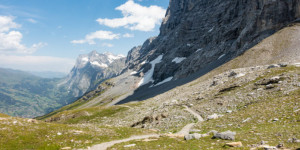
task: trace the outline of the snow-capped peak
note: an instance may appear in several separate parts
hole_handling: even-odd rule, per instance
[[[115,55],[111,53],[107,52],[101,54],[94,50],[88,54],[84,54],[79,56],[76,63],[75,67],[78,68],[82,68],[84,67],[88,64],[92,65],[92,67],[99,68],[106,68],[112,63],[116,60],[126,57],[123,55]]]

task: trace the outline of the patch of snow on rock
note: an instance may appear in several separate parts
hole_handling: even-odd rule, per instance
[[[90,63],[95,66],[97,66],[103,68],[107,68],[109,66],[106,64],[102,63],[100,64],[99,62],[95,61],[91,62]]]
[[[138,73],[139,72],[134,71],[130,73],[130,75],[134,75]]]
[[[212,32],[214,29],[214,27],[213,27],[207,32]]]
[[[203,49],[201,48],[197,50],[196,53],[201,51]]]
[[[164,80],[154,85],[153,86],[153,87],[161,85],[172,80],[173,78],[174,77],[171,77],[167,78]]]
[[[86,63],[90,60],[89,59],[88,57],[84,57],[80,60],[82,60],[82,62]]]
[[[182,61],[186,59],[186,57],[177,57],[175,58],[171,61],[176,63],[177,63],[177,64],[182,62]]]
[[[121,55],[118,55],[116,56],[112,54],[107,54],[108,60],[111,64],[114,60],[120,59],[126,56]]]
[[[156,64],[161,62],[161,61],[163,57],[163,55],[159,55],[157,58],[150,62],[151,65],[151,69],[147,72],[146,72],[144,76],[141,80],[138,85],[139,87],[146,84],[150,82],[153,82],[154,81],[153,78],[154,69]]]
[[[240,73],[235,76],[237,78],[245,76],[245,74],[244,73]]]
[[[218,60],[224,57],[225,55],[226,54],[222,54],[218,59]]]

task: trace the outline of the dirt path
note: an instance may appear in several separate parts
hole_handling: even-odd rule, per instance
[[[189,134],[189,132],[191,129],[195,124],[196,123],[192,123],[188,124],[181,129],[180,131],[175,134],[176,135],[184,135]],[[200,115],[193,110],[188,107],[184,105],[186,111],[187,111],[196,117],[198,121],[198,123],[201,122],[205,121],[204,120]]]
[[[89,150],[105,150],[110,147],[116,144],[130,141],[132,140],[145,139],[149,138],[154,137],[158,138],[160,136],[157,134],[153,134],[151,135],[147,135],[133,136],[129,138],[125,139],[112,141],[95,145],[88,149]]]
[[[146,139],[151,137],[155,137],[157,138],[161,135],[155,134],[151,134],[153,135],[147,135],[133,136],[129,138],[125,139],[112,141],[95,145],[88,149],[89,150],[105,150],[110,147],[116,144],[131,141],[131,140]],[[183,127],[179,132],[175,133],[175,135],[183,135],[189,134],[190,129],[197,123],[190,123]],[[198,123],[201,122],[205,121],[204,120],[198,113],[186,106],[184,106],[186,111],[187,111],[193,115],[198,119]]]

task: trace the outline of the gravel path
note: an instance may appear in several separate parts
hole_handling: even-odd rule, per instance
[[[154,137],[158,138],[160,136],[157,134],[150,134],[152,135],[147,135],[133,136],[129,138],[125,139],[112,141],[95,145],[88,149],[89,150],[105,150],[110,147],[116,144],[130,141],[132,140],[145,139],[149,138]]]
[[[176,133],[176,135],[185,135],[189,134],[190,129],[195,125],[195,123],[191,123],[189,124],[188,124],[182,128],[179,132]],[[203,122],[204,120],[198,113],[186,106],[184,106],[186,111],[187,111],[193,115],[198,119],[198,122]]]
[[[155,134],[150,134],[152,135],[147,135],[133,136],[129,138],[125,139],[112,141],[95,145],[88,149],[89,150],[105,150],[110,147],[116,144],[131,141],[131,140],[146,139],[151,137],[155,137],[157,138],[161,135]],[[196,124],[194,123],[190,123],[185,126],[178,132],[174,135],[184,135],[189,134],[190,129]],[[198,119],[198,122],[203,122],[204,120],[198,113],[186,106],[184,106],[186,111],[187,111],[193,115]]]

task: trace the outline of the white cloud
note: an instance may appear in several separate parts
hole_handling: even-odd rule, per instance
[[[22,26],[18,24],[13,21],[14,19],[13,17],[9,16],[0,16],[0,53],[13,53],[26,54],[30,54],[34,52],[38,49],[48,44],[44,43],[40,43],[34,44],[30,47],[28,47],[22,44],[21,43],[23,36],[21,32],[13,30],[11,29],[15,29],[20,27]]]
[[[14,21],[13,23],[14,18],[10,16],[0,16],[0,32],[7,32],[14,28],[18,28],[22,25],[16,24]]]
[[[115,45],[108,43],[102,43],[102,46],[105,47],[113,47]]]
[[[105,25],[112,28],[123,27],[127,28],[131,30],[147,31],[151,31],[156,27],[154,26],[159,25],[164,17],[166,10],[158,6],[152,5],[148,7],[146,7],[136,3],[132,0],[128,0],[126,3],[116,8],[116,10],[118,10],[122,12],[123,18],[107,19],[109,18],[101,18],[97,19],[97,22],[102,25]]]
[[[127,33],[122,35],[124,36],[122,37],[127,38],[133,38],[134,36],[134,34],[131,34]]]
[[[96,44],[95,40],[97,39],[100,40],[108,40],[119,39],[120,37],[120,35],[119,34],[115,34],[110,31],[106,31],[100,30],[89,34],[85,36],[85,39],[79,40],[75,40],[71,41],[71,43],[78,44],[82,44],[87,43],[91,45],[94,44]]]
[[[63,58],[46,56],[22,56],[8,55],[0,54],[0,66],[2,67],[15,69],[27,71],[48,71],[59,72],[68,73],[72,68],[74,66],[75,60],[67,58]]]
[[[31,18],[26,20],[29,22],[35,24],[37,23],[37,21]]]

